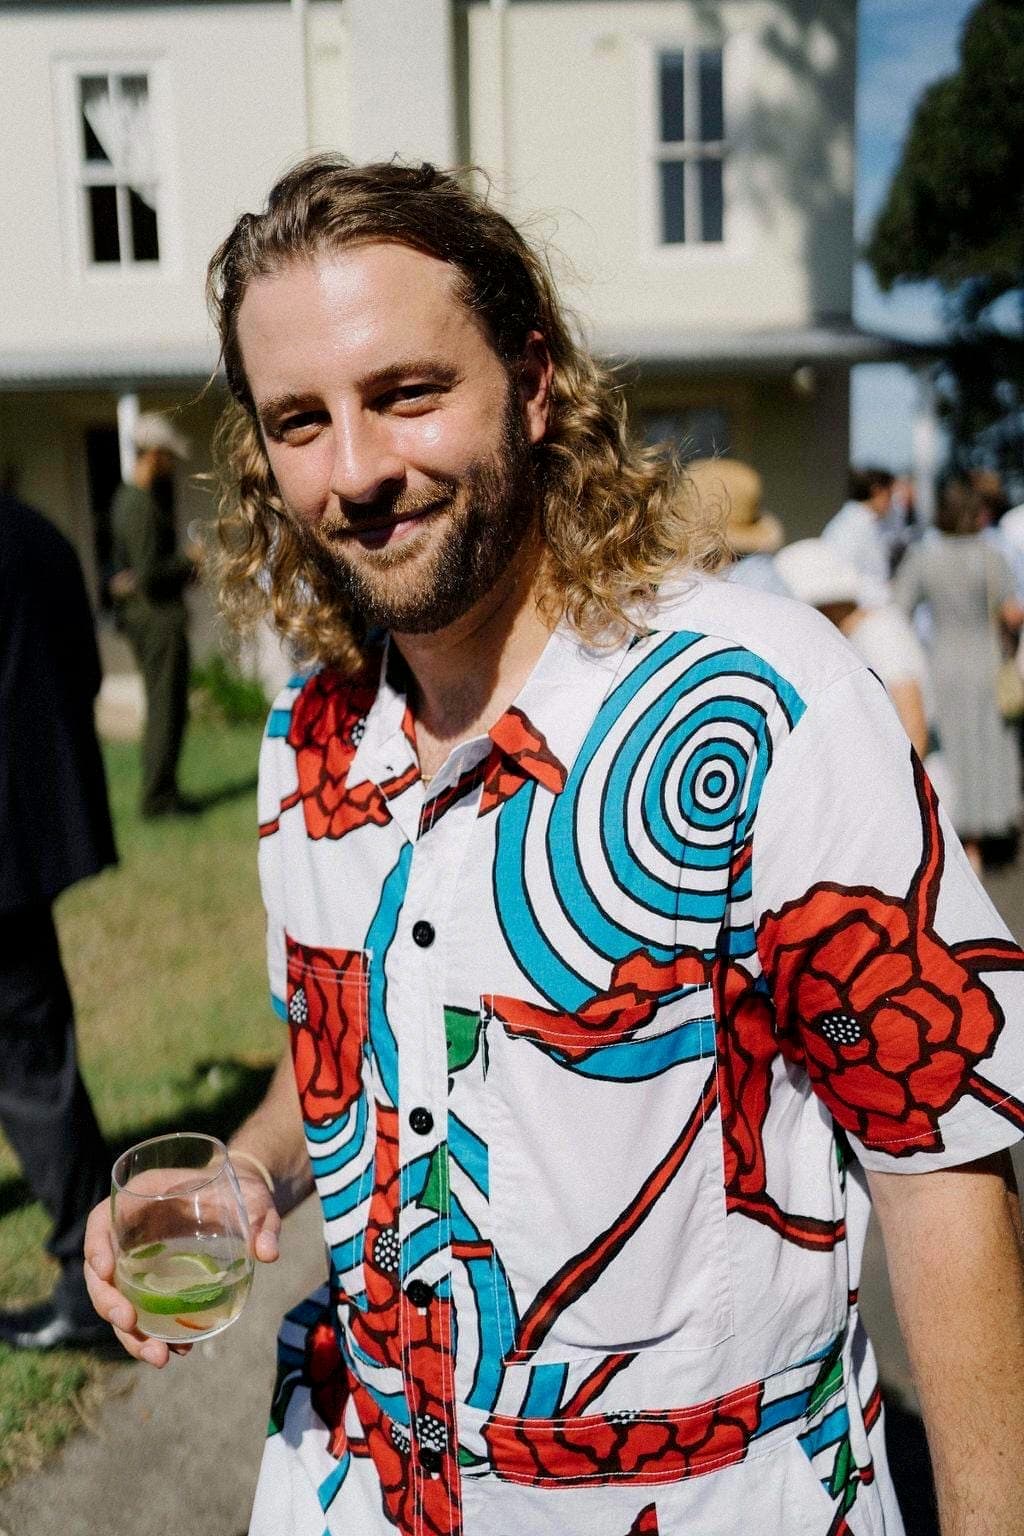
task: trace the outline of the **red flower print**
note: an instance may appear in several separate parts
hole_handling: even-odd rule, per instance
[[[309,1384],[312,1406],[330,1432],[329,1453],[338,1460],[343,1456],[347,1446],[344,1424],[345,1409],[349,1398],[349,1388],[346,1371],[334,1326],[326,1319],[311,1327],[306,1338],[304,1377]]]
[[[351,1308],[349,1324],[352,1337],[361,1350],[383,1366],[402,1367],[402,1346],[399,1324],[399,1302],[401,1294],[399,1218],[400,1206],[400,1178],[398,1148],[398,1118],[396,1109],[378,1102],[375,1106],[377,1128],[374,1157],[374,1183],[364,1244],[363,1274],[366,1291],[366,1307]]]
[[[999,1004],[977,975],[978,970],[1024,967],[1024,953],[1003,939],[947,945],[933,929],[944,852],[935,793],[915,757],[914,775],[922,826],[922,856],[905,898],[889,897],[872,888],[845,888],[821,882],[800,899],[763,918],[757,942],[774,1000],[782,1052],[804,1063],[816,1090],[837,1121],[871,1147],[902,1155],[943,1149],[939,1121],[968,1090],[985,1095],[974,1075],[977,1064],[992,1052],[1004,1021]]]
[[[293,705],[287,740],[295,751],[300,794],[308,835],[313,839],[339,839],[360,825],[383,825],[389,820],[385,801],[377,785],[369,781],[355,787],[351,795],[347,789],[347,774],[357,749],[360,729],[375,697],[376,686],[364,678],[349,681],[328,669],[311,675]]]
[[[705,984],[709,976],[709,964],[695,951],[682,951],[674,961],[658,962],[641,950],[614,965],[608,990],[595,995],[575,1013],[553,1011],[518,999],[494,996],[491,1000],[492,1010],[510,1035],[529,1039],[542,1046],[556,1048],[559,1055],[575,1065],[582,1061],[595,1049],[629,1040],[652,1019],[665,994],[678,987]]]
[[[533,778],[554,793],[558,793],[565,787],[566,770],[549,748],[544,737],[520,710],[513,705],[498,721],[490,732],[493,744],[488,764],[479,810],[480,815],[486,814],[511,797],[528,779]]]
[[[458,1491],[459,1480],[454,1420],[443,1404],[444,1381],[452,1366],[445,1356],[450,1349],[450,1302],[435,1300],[426,1308],[412,1312],[409,1367],[411,1378],[407,1385],[411,1411],[412,1430],[389,1419],[357,1377],[351,1376],[351,1389],[368,1449],[380,1481],[385,1514],[404,1536],[460,1536],[461,1518]],[[429,1466],[421,1459],[417,1477],[413,1475],[413,1441],[421,1452],[431,1452]]]
[[[729,959],[715,964],[716,1042],[727,1210],[736,1211],[773,1228],[783,1238],[801,1247],[830,1250],[845,1237],[845,1223],[784,1212],[767,1192],[768,1176],[764,1145],[764,1130],[770,1105],[772,1064],[779,1051],[772,1000],[741,965]]]
[[[719,1062],[719,1085],[724,1144],[725,1183],[729,1191],[741,1194],[762,1194],[767,1184],[763,1131],[770,1103],[771,1065],[778,1052],[771,1000],[740,965],[731,961],[717,964],[715,972],[717,1043]]]
[[[362,1090],[362,1053],[366,1030],[367,978],[362,952],[308,947],[287,937],[287,1004],[294,1069],[304,1119],[315,1126],[348,1112]]]
[[[756,1383],[735,1393],[677,1413],[616,1411],[574,1419],[538,1420],[491,1417],[483,1431],[497,1476],[541,1487],[578,1486],[666,1481],[710,1471],[742,1460],[759,1425],[763,1384]]]

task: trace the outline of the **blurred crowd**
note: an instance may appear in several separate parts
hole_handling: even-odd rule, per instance
[[[934,519],[926,521],[917,514],[911,481],[877,468],[851,469],[848,500],[828,520],[820,537],[787,542],[784,522],[763,507],[761,476],[739,460],[717,458],[696,461],[688,471],[702,500],[723,506],[733,562],[725,578],[791,597],[813,606],[835,625],[885,686],[914,747],[923,760],[974,868],[1016,857],[1024,775],[1024,506],[1011,507],[998,473],[984,468],[949,474],[940,486]]]

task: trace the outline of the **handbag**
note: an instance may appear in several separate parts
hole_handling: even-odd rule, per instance
[[[1024,717],[1024,678],[1018,665],[1016,654],[1003,657],[998,666],[995,682],[995,693],[997,708],[1004,721],[1015,722]],[[1005,649],[1002,625],[999,616],[998,605],[994,602],[990,567],[987,557],[987,550],[983,550],[990,613],[996,626],[1000,648]]]
[[[1005,721],[1016,721],[1024,717],[1024,681],[1018,668],[1015,657],[1008,657],[1000,663],[996,678],[996,700],[999,713]]]

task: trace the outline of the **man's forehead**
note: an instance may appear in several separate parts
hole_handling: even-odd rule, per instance
[[[458,271],[449,263],[398,242],[365,242],[294,259],[274,272],[251,280],[241,303],[236,324],[246,371],[272,359],[277,363],[300,356],[314,338],[318,355],[372,371],[399,365],[405,357],[421,357],[435,348],[445,351],[465,345],[471,336],[485,340],[482,326],[458,293]]]

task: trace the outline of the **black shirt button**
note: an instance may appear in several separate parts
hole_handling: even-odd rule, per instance
[[[439,1452],[429,1447],[419,1449],[419,1463],[428,1474],[433,1475],[441,1472],[442,1458]]]
[[[416,1107],[410,1112],[409,1123],[413,1131],[420,1135],[427,1135],[432,1131],[434,1123],[433,1117],[429,1110],[424,1107]]]
[[[424,1309],[428,1307],[434,1296],[433,1288],[423,1280],[413,1279],[406,1288],[406,1296],[411,1305],[419,1309]]]
[[[413,925],[412,934],[415,943],[422,948],[427,948],[433,943],[435,936],[435,931],[432,925],[424,920],[419,920]]]

